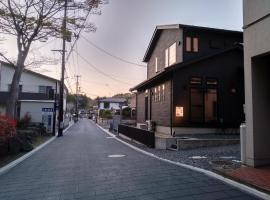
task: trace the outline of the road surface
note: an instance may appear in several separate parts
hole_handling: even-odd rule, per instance
[[[68,130],[63,137],[57,139],[0,177],[0,200],[71,200],[75,199],[86,200],[159,200],[163,199],[170,200],[211,200],[215,199],[242,200],[258,199],[221,182],[196,172],[161,161],[138,152],[126,146],[110,137],[96,126],[93,122],[83,119]]]

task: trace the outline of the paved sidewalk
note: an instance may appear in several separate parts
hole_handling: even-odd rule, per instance
[[[72,126],[63,137],[55,140],[47,146],[8,172],[0,177],[0,199],[3,200],[66,200],[70,199],[95,200],[112,200],[116,199],[123,200],[151,200],[156,199],[177,200],[175,199],[188,200],[211,200],[216,199],[243,200],[258,199],[221,182],[196,172],[157,160],[135,151],[111,138],[98,128],[91,122],[85,119]],[[121,154],[126,155],[123,157],[108,157],[117,154]]]
[[[261,167],[259,168],[245,167],[246,166],[239,168],[238,169],[227,172],[225,172],[226,175],[234,179],[244,183],[247,184],[251,185],[260,189],[263,190],[268,191],[266,192],[270,193],[270,167]]]

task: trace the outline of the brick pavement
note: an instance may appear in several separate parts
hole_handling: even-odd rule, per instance
[[[8,172],[0,177],[0,200],[70,200],[74,199],[83,200],[160,200],[164,199],[169,200],[212,200],[216,199],[245,200],[258,199],[221,182],[199,173],[167,163],[145,155],[135,151],[113,139],[107,138],[107,135],[89,121],[85,119],[70,128],[64,136],[55,140],[47,146]],[[114,154],[123,154],[127,156],[118,158],[109,158],[108,156]]]
[[[255,187],[259,188],[268,192],[269,194],[270,192],[270,166],[257,168],[247,167],[243,166],[243,167],[227,172],[225,174],[234,179],[244,183],[247,184],[252,185]]]

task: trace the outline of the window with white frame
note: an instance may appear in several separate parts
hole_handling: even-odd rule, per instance
[[[173,44],[168,48],[165,50],[165,67],[167,67],[175,63],[176,61],[176,43]]]
[[[158,70],[158,58],[156,56],[155,61],[155,71],[157,74]]]

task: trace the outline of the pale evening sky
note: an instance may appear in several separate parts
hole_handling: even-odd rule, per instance
[[[95,33],[83,33],[83,35],[79,40],[75,49],[79,54],[78,56],[75,51],[70,58],[67,67],[69,83],[67,85],[72,87],[72,91],[75,92],[75,80],[74,75],[81,75],[80,81],[81,91],[91,97],[102,96],[110,96],[114,94],[127,92],[133,86],[146,79],[146,68],[144,67],[129,64],[109,56],[103,52],[90,45],[84,38],[86,38],[93,43],[110,53],[116,56],[140,65],[145,64],[141,62],[153,33],[156,25],[173,24],[185,24],[210,27],[237,30],[242,30],[242,0],[109,0],[109,4],[102,7],[102,15],[98,16],[90,16],[89,20],[95,23],[98,29]],[[45,54],[57,59],[61,55],[55,52],[51,52],[51,49],[61,49],[61,41],[54,41],[42,48],[34,50],[36,56]],[[53,77],[59,77],[61,62],[56,65],[43,67],[37,71]],[[8,40],[0,46],[9,53],[6,55],[14,56],[16,45],[14,41]],[[34,45],[37,47],[43,46],[44,43]],[[96,70],[88,64],[90,63],[99,70]]]

